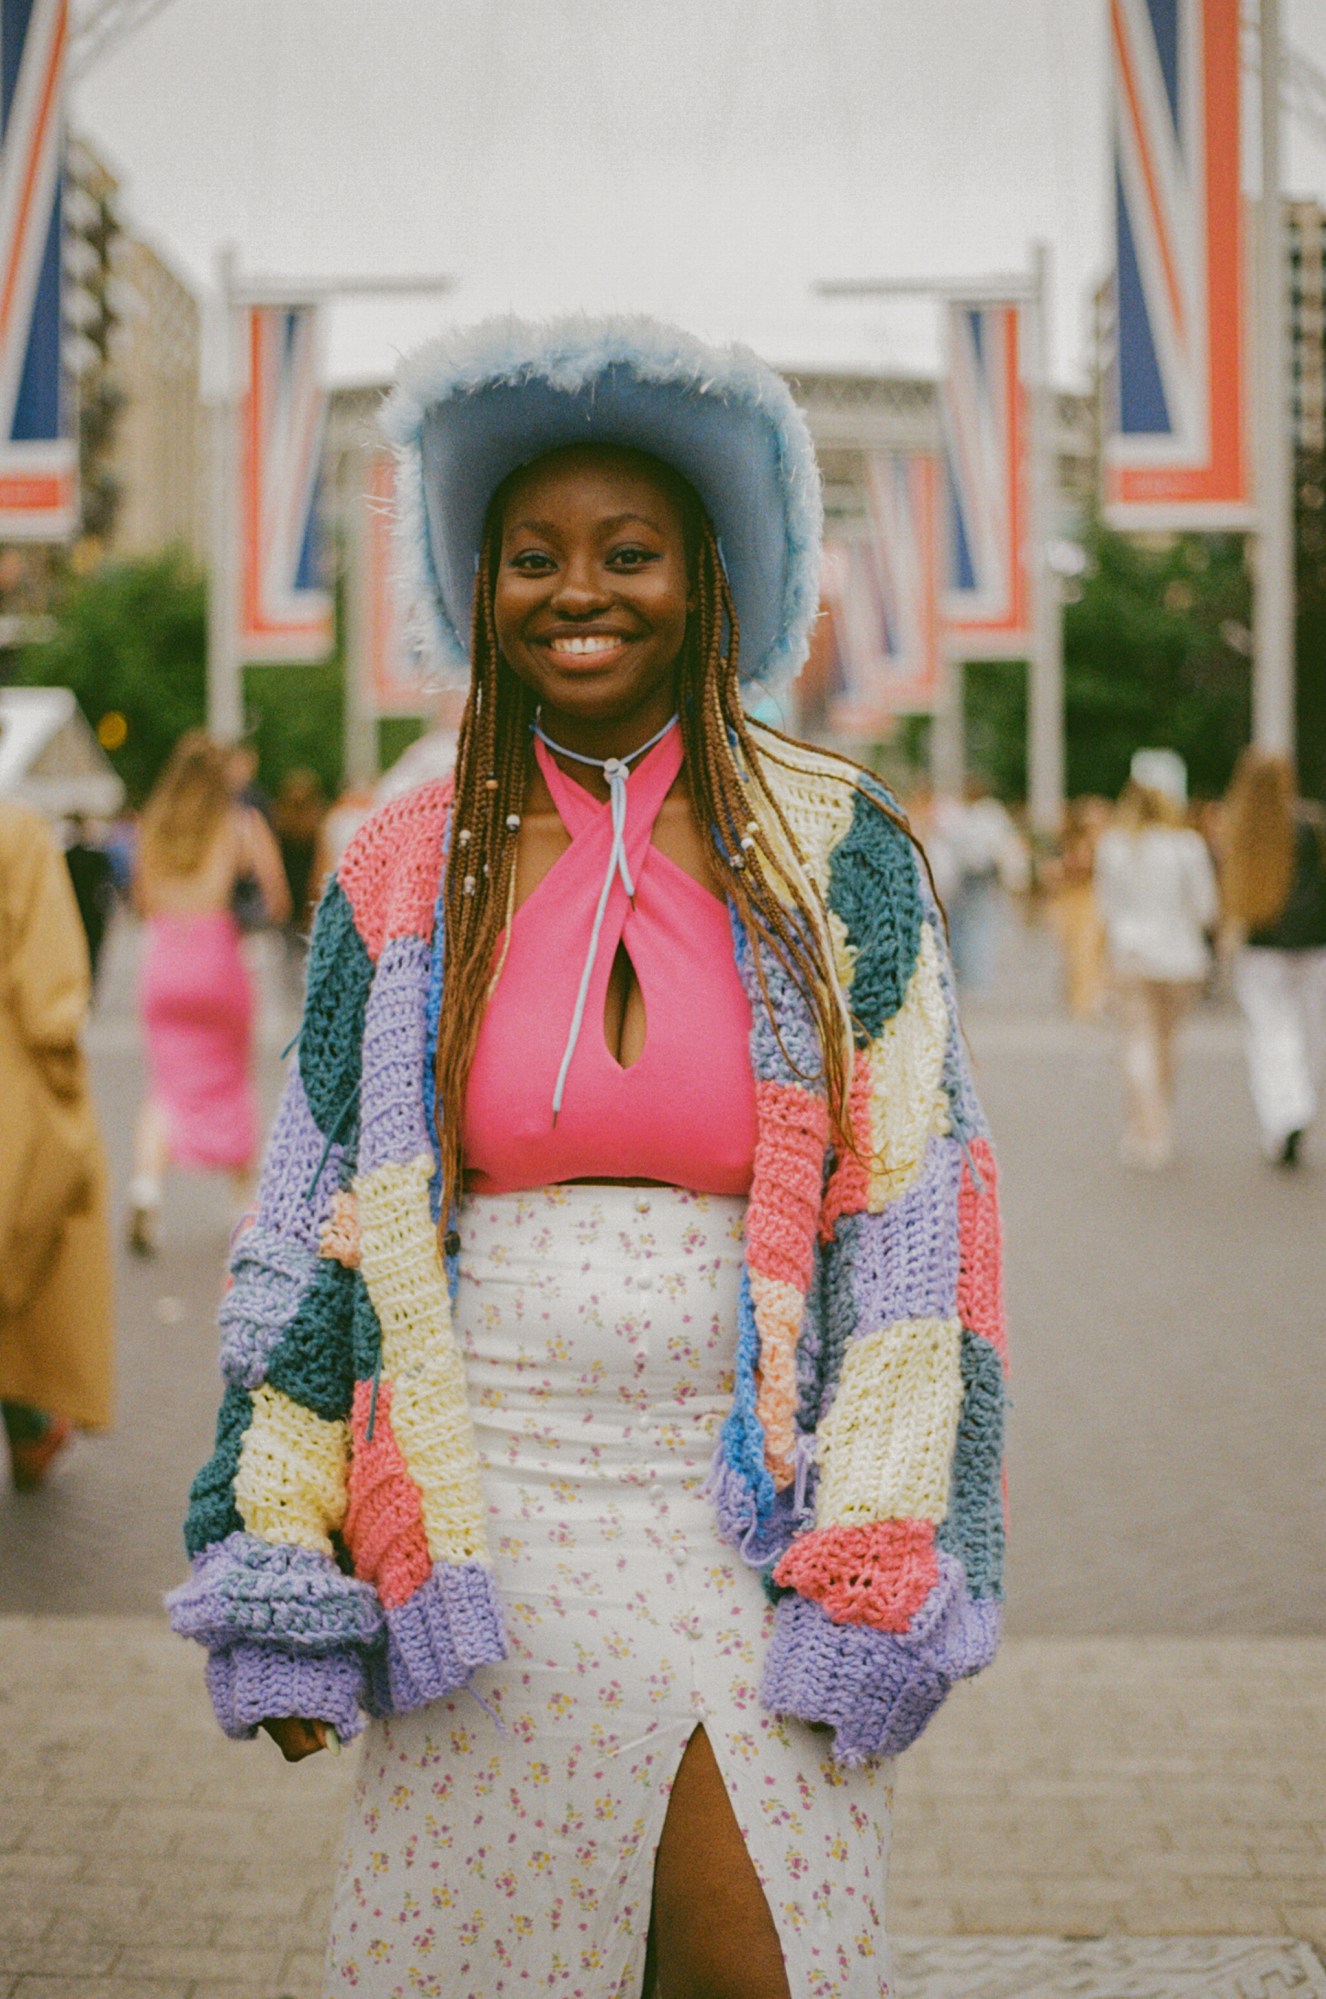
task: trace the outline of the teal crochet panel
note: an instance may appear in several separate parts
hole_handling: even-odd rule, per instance
[[[849,943],[857,953],[849,997],[858,1045],[867,1046],[903,1005],[919,949],[922,914],[917,853],[908,837],[864,790],[857,790],[849,829],[830,855],[828,906],[844,923]]]

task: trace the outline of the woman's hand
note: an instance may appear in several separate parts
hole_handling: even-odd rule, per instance
[[[296,1717],[283,1717],[264,1720],[261,1725],[276,1743],[286,1761],[296,1762],[327,1748],[329,1731],[327,1724],[319,1720],[308,1720]]]

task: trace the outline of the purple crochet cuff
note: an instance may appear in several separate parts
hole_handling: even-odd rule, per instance
[[[290,1653],[327,1654],[374,1644],[381,1635],[382,1609],[372,1585],[343,1573],[328,1555],[294,1545],[269,1543],[251,1534],[238,1530],[195,1556],[191,1578],[166,1598],[172,1629],[214,1651],[243,1643],[272,1645]]]
[[[404,1713],[459,1691],[476,1668],[503,1660],[507,1650],[497,1586],[491,1570],[478,1563],[454,1564],[438,1563],[429,1577],[405,1603],[386,1609],[386,1660],[375,1660],[367,1696],[370,1713]]]
[[[847,1766],[898,1754],[916,1740],[957,1680],[973,1675],[991,1662],[998,1644],[1002,1609],[995,1599],[972,1599],[957,1561],[940,1554],[941,1579],[906,1634],[892,1634],[869,1626],[834,1623],[819,1604],[792,1593],[778,1603],[760,1698],[771,1711],[834,1728],[834,1757]]]
[[[218,1721],[226,1735],[234,1739],[250,1739],[264,1720],[294,1716],[331,1723],[342,1741],[350,1740],[362,1730],[365,1668],[362,1656],[348,1652],[319,1656],[295,1655],[264,1645],[242,1642],[211,1654],[205,1676]]]

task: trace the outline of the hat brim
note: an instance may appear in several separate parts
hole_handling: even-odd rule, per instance
[[[450,664],[465,662],[476,564],[492,496],[515,469],[569,443],[596,442],[634,447],[666,461],[694,487],[718,537],[739,621],[744,676],[775,684],[797,670],[805,655],[817,606],[822,513],[818,472],[805,420],[780,377],[745,349],[712,349],[654,321],[576,321],[539,328],[502,321],[432,345],[407,363],[383,421],[399,452],[402,548],[435,628],[428,636]]]

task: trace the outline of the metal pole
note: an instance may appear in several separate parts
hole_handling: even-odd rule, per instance
[[[950,656],[944,658],[941,696],[932,718],[929,744],[930,778],[936,793],[955,798],[962,795],[966,772],[964,709],[963,703],[965,663],[961,656]]]
[[[1253,653],[1253,737],[1259,748],[1292,757],[1295,749],[1294,513],[1293,470],[1288,383],[1287,264],[1280,176],[1280,111],[1281,55],[1278,0],[1260,0],[1260,48],[1261,194],[1258,212],[1256,343],[1256,449],[1258,532],[1256,536]]]
[[[235,322],[236,252],[229,244],[217,252],[212,362],[216,372],[209,422],[211,450],[207,673],[207,725],[210,735],[222,742],[234,742],[243,732],[242,666],[238,656],[237,477],[237,347]]]
[[[370,619],[372,614],[368,584],[368,526],[366,497],[370,470],[367,450],[360,448],[343,454],[338,512],[345,527],[346,572],[343,653],[343,763],[345,784],[358,789],[374,785],[379,775],[379,731],[369,692]]]
[[[1032,832],[1054,837],[1061,830],[1064,801],[1064,708],[1061,601],[1058,577],[1049,562],[1049,548],[1054,535],[1057,485],[1055,402],[1049,355],[1048,303],[1050,270],[1048,245],[1039,241],[1034,247],[1032,299],[1025,315],[1029,338],[1027,379],[1030,399],[1031,465],[1031,516],[1027,557],[1030,583],[1033,639],[1028,692],[1028,809]]]

